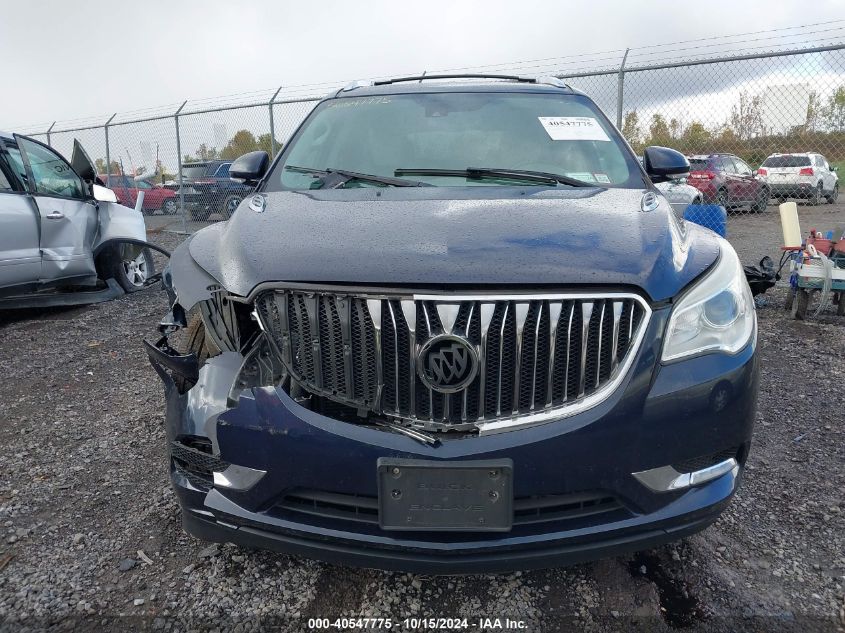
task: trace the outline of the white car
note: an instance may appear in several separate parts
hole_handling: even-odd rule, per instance
[[[703,204],[703,195],[701,191],[695,187],[688,185],[685,178],[677,178],[668,181],[655,184],[656,188],[667,198],[675,213],[678,217],[682,217],[687,207],[691,204]],[[643,161],[643,156],[638,156],[638,160],[642,165]]]
[[[818,205],[825,199],[832,204],[836,201],[839,189],[838,176],[835,168],[831,168],[826,158],[819,153],[795,153],[791,154],[772,154],[762,164],[757,172],[757,176],[769,184],[772,196],[782,203],[787,198],[798,198],[807,199],[811,205]]]
[[[690,185],[686,184],[686,179],[682,178],[665,182],[657,183],[655,186],[667,199],[678,217],[682,217],[687,206],[691,204],[703,204],[703,196],[700,190]]]

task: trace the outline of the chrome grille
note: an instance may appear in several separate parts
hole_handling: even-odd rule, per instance
[[[610,394],[634,358],[651,311],[638,295],[627,293],[469,296],[429,295],[290,289],[263,290],[256,298],[256,312],[292,377],[310,392],[356,408],[363,414],[372,412],[411,426],[433,430],[498,430],[564,416],[593,406]],[[475,348],[479,361],[477,374],[470,384],[456,393],[444,393],[428,388],[417,375],[417,352],[430,337],[449,333],[463,337]]]

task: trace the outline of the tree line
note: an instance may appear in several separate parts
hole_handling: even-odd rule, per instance
[[[764,123],[762,96],[742,91],[727,120],[714,126],[708,126],[699,121],[683,123],[677,118],[658,113],[643,121],[636,109],[625,112],[621,132],[638,154],[649,145],[669,146],[687,154],[704,154],[722,152],[736,154],[752,165],[759,165],[771,153],[820,152],[830,161],[845,161],[845,86],[840,86],[824,100],[816,91],[809,94],[805,121],[785,131],[775,131],[767,128]]]

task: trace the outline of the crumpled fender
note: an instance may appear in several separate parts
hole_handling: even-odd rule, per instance
[[[134,209],[115,203],[100,201],[98,205],[98,214],[99,230],[92,248],[95,256],[109,243],[118,242],[140,243],[147,244],[146,228],[143,215]]]
[[[190,236],[171,253],[170,260],[162,276],[162,282],[163,286],[170,296],[171,306],[177,302],[187,312],[200,301],[211,299],[211,289],[220,286],[219,282],[206,272],[192,257],[190,251],[190,244],[194,236]]]

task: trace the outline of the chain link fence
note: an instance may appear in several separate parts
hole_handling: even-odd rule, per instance
[[[669,63],[651,63],[656,53],[634,49],[598,68],[567,73],[544,70],[591,96],[617,125],[638,154],[648,145],[670,146],[693,158],[689,184],[701,191],[705,202],[720,203],[731,211],[731,217],[766,210],[768,201],[796,197],[813,206],[837,200],[837,178],[845,169],[845,44],[836,43],[824,46],[708,58],[697,55]],[[165,216],[150,223],[189,233],[210,221],[226,219],[248,190],[228,178],[228,164],[241,153],[261,149],[275,156],[320,98],[321,88],[304,86],[249,95],[246,102],[203,107],[203,102],[186,102],[168,111],[153,111],[145,116],[113,115],[107,122],[77,127],[56,126],[32,134],[70,156],[74,137],[79,139],[124,203],[134,204],[139,189],[145,191],[144,210],[152,216]],[[514,67],[514,72],[525,74],[526,67]]]

